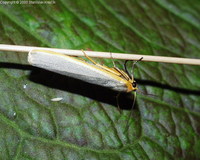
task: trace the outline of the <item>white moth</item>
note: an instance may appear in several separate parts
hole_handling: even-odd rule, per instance
[[[30,50],[28,57],[28,61],[31,65],[51,71],[64,75],[78,79],[87,82],[105,87],[107,87],[113,90],[121,92],[129,92],[137,90],[135,80],[128,75],[128,74],[121,70],[115,67],[114,68],[110,68],[99,64],[95,62],[90,58],[86,55],[86,56],[93,64],[86,62],[83,60],[52,51],[42,50],[32,50],[31,52]]]

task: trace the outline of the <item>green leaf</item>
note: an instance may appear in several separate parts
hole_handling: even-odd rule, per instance
[[[27,62],[27,54],[22,53],[0,52],[0,159],[87,159],[117,159],[122,160],[143,159],[200,159],[200,123],[200,84],[199,67],[195,66],[158,63],[138,62],[134,74],[141,92],[138,92],[136,106],[126,129],[126,125],[130,110],[122,110],[121,114],[117,108],[115,94],[108,90],[50,72],[29,66]],[[150,55],[199,58],[200,46],[200,23],[199,18],[200,4],[198,0],[189,1],[183,0],[181,2],[161,0],[147,1],[121,1],[101,0],[97,1],[81,0],[77,1],[62,0],[48,2],[53,4],[11,4],[16,1],[1,1],[0,10],[0,44],[8,44],[38,46],[78,49],[85,49],[89,48],[93,50],[128,53],[136,53]],[[131,108],[131,95],[123,95],[119,98],[121,108]],[[112,60],[99,60],[110,66],[112,66]],[[56,97],[62,97],[63,101],[55,102],[50,100]],[[18,1],[20,3],[24,3],[29,1]],[[48,1],[34,1],[43,3]]]

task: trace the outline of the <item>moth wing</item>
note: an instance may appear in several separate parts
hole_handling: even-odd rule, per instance
[[[41,68],[58,73],[64,75],[78,79],[94,84],[109,88],[120,92],[125,92],[127,91],[127,87],[124,80],[123,79],[96,66],[75,58],[62,54],[55,52],[43,50],[34,50],[29,52],[28,58],[28,62],[32,65]]]

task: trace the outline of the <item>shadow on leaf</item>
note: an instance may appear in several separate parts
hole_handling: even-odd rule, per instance
[[[8,68],[26,70],[30,70],[32,71],[29,78],[32,81],[36,83],[42,84],[42,85],[61,90],[77,94],[96,100],[102,102],[113,105],[117,107],[118,106],[116,96],[117,98],[118,92],[111,90],[107,88],[96,85],[91,84],[80,80],[65,76],[49,71],[31,66],[29,65],[25,65],[10,63],[0,63],[0,68]],[[180,88],[176,87],[172,87],[168,85],[161,84],[156,82],[145,80],[137,79],[138,84],[146,86],[146,85],[151,86],[157,87],[174,91],[184,94],[187,94],[200,95],[200,91],[187,89]],[[118,99],[119,105],[121,109],[130,110],[132,106],[133,100],[133,94],[129,93],[120,93],[120,95]],[[135,106],[134,108],[137,108],[137,102]]]

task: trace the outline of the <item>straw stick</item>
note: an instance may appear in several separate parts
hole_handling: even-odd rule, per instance
[[[183,58],[173,57],[156,56],[152,56],[135,54],[115,53],[105,52],[89,51],[85,51],[87,55],[91,57],[106,58],[120,59],[131,60],[138,60],[142,57],[143,57],[142,61],[155,62],[170,63],[181,64],[196,65],[200,65],[200,59]],[[38,47],[28,46],[10,45],[0,44],[0,51],[5,51],[24,52],[28,52],[35,49],[44,50],[49,50],[57,52],[64,54],[75,56],[84,56],[83,52],[80,50],[61,49],[55,48],[48,48]]]

